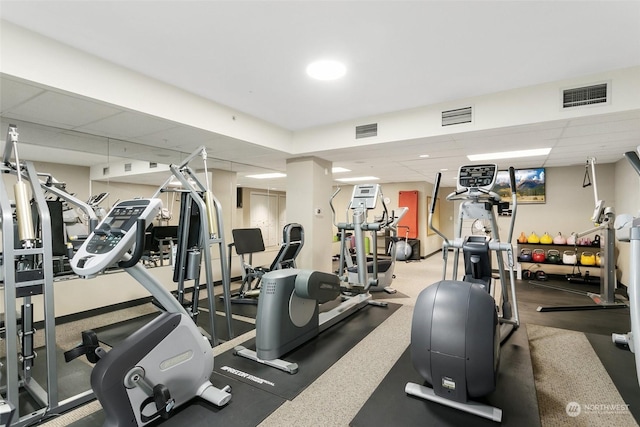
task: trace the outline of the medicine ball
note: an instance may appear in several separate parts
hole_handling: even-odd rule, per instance
[[[406,261],[410,259],[412,254],[412,246],[405,241],[403,239],[402,241],[398,241],[396,244],[396,260],[401,261]]]

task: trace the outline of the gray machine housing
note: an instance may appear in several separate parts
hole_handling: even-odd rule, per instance
[[[214,366],[214,358],[207,339],[192,327],[193,321],[180,313],[169,313],[165,312],[127,338],[98,361],[91,373],[91,385],[105,412],[105,427],[130,425],[142,426],[156,419],[150,415],[156,412],[156,405],[143,405],[148,396],[148,392],[141,383],[143,381],[151,385],[162,384],[170,391],[175,407],[180,406],[199,394],[201,386],[210,387],[209,378]],[[124,420],[131,420],[127,424]]]
[[[268,360],[278,358],[312,338],[320,332],[319,311],[319,305],[333,300],[340,296],[341,291],[340,280],[336,275],[317,271],[292,269],[274,271],[264,275],[258,307],[256,327],[256,350],[258,358]]]
[[[236,355],[273,367],[291,374],[297,373],[299,365],[278,358],[311,339],[323,331],[345,319],[368,304],[383,306],[387,304],[372,302],[370,293],[366,292],[350,296],[343,296],[340,304],[327,311],[320,312],[320,305],[340,297],[341,293],[341,285],[340,278],[333,274],[309,270],[291,269],[270,271],[264,275],[260,292],[256,322],[256,351],[240,346],[234,348]]]
[[[436,394],[458,402],[467,402],[469,398],[484,396],[495,389],[499,360],[500,339],[498,317],[494,299],[481,285],[467,282],[444,280],[427,287],[418,295],[413,315],[411,334],[411,355],[414,366],[420,374],[432,387]]]

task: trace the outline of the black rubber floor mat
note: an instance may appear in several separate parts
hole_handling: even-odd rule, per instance
[[[407,426],[424,426],[428,425],[447,426],[491,426],[495,427],[496,423],[455,409],[407,395],[404,390],[407,382],[424,383],[423,379],[414,369],[408,347],[349,425],[354,426],[390,425]],[[540,426],[540,421],[526,328],[522,325],[502,347],[497,389],[491,395],[477,401],[499,407],[503,412],[502,426]]]
[[[268,366],[234,355],[234,351],[230,350],[216,357],[216,364],[215,371],[228,377],[238,379],[251,385],[289,400],[293,399],[302,391],[312,383],[324,372],[399,308],[399,304],[389,303],[387,307],[366,306],[346,319],[323,332],[319,335],[281,358],[298,364],[299,369],[298,373],[292,375]],[[246,348],[255,349],[255,338],[242,344]]]
[[[196,427],[222,426],[247,427],[253,427],[257,425],[284,403],[285,399],[258,389],[236,380],[213,373],[212,378],[212,383],[219,388],[230,385],[232,389],[232,399],[226,406],[219,408],[198,398],[193,399],[190,403],[176,409],[175,413],[169,419],[162,421],[155,421],[152,425],[160,425],[168,427],[181,427],[185,426]],[[69,424],[70,427],[93,427],[103,425],[105,418],[104,412],[100,410],[82,419]]]

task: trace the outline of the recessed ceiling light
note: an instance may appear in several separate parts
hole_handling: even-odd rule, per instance
[[[353,182],[366,181],[370,181],[379,180],[379,178],[378,177],[370,176],[362,176],[364,177],[360,177],[344,178],[336,179],[336,181],[345,182]]]
[[[320,60],[307,65],[306,71],[309,76],[316,79],[325,81],[338,79],[342,77],[346,74],[346,68],[344,64],[340,62],[332,60]]]
[[[350,172],[351,170],[345,168],[339,167],[333,167],[332,169],[332,173],[339,173]]]
[[[286,174],[280,173],[266,173],[262,174],[250,175],[245,176],[248,178],[261,179],[265,179],[282,178],[287,176]]]
[[[448,171],[448,168],[441,168],[440,171],[444,171],[442,172],[447,171]]]
[[[549,154],[552,148],[541,148],[539,149],[521,150],[505,152],[500,152],[490,153],[471,155],[467,155],[467,158],[471,161],[494,160],[500,159],[517,158],[525,157],[542,156]]]
[[[427,154],[423,154],[418,156],[421,158],[427,158],[430,156]]]

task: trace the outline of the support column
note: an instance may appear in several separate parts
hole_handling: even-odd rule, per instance
[[[331,170],[332,164],[328,161],[313,157],[304,157],[287,160],[287,183],[286,212],[287,222],[298,222],[304,227],[305,237],[305,243],[297,261],[297,267],[305,269],[311,269],[327,272],[332,271],[331,253],[332,243],[332,220],[329,200],[331,196],[333,179]]]

